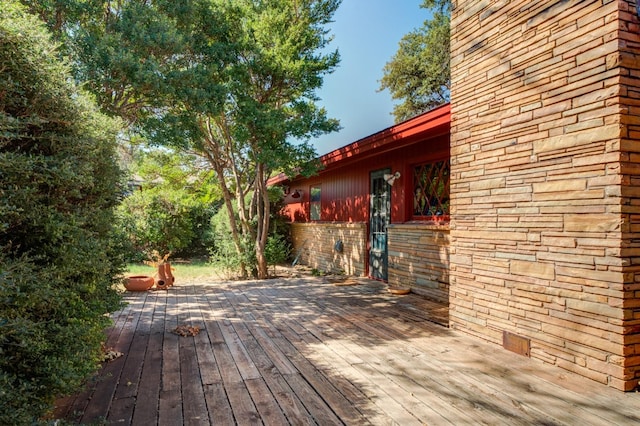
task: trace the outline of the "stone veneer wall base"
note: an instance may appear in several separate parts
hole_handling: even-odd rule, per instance
[[[367,228],[365,223],[313,222],[308,223],[291,223],[291,232],[294,256],[300,254],[299,262],[324,272],[341,273],[356,276],[364,276],[366,272],[366,234]],[[342,253],[336,250],[337,241],[342,241]]]

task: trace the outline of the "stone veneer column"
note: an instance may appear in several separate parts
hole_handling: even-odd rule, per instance
[[[636,388],[640,374],[640,207],[640,67],[639,60],[640,32],[634,1],[581,0],[454,0],[452,19],[452,119],[451,138],[452,184],[450,315],[452,327],[502,345],[505,331],[530,341],[530,356],[623,390]]]

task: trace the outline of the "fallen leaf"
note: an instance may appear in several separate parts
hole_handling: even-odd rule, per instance
[[[198,326],[180,325],[173,330],[173,332],[179,335],[184,337],[189,336],[195,336],[200,332],[200,328]]]

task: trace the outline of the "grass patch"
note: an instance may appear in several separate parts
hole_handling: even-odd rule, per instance
[[[200,280],[221,280],[221,275],[214,265],[202,260],[192,261],[178,261],[174,262],[170,261],[172,268],[172,272],[176,279],[176,283]],[[128,264],[125,275],[129,276],[134,275],[142,275],[155,276],[157,270],[154,268],[145,264],[136,263],[134,264]]]

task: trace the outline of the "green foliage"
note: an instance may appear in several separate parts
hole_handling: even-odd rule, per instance
[[[252,169],[260,162],[269,170],[277,169],[291,175],[299,173],[316,156],[313,147],[304,142],[311,138],[340,129],[337,120],[328,118],[325,109],[317,107],[315,91],[322,85],[323,76],[332,72],[338,65],[340,58],[338,52],[326,49],[331,40],[324,26],[331,22],[332,17],[340,4],[340,0],[316,0],[296,3],[286,0],[267,2],[256,2],[249,0],[240,2],[242,24],[238,29],[240,33],[234,36],[241,40],[236,54],[239,58],[252,57],[252,61],[239,61],[234,67],[228,87],[232,102],[225,105],[232,118],[233,139],[242,147],[246,148],[252,161]]]
[[[431,9],[435,11],[449,15],[452,7],[451,0],[424,0],[421,6],[422,8]]]
[[[149,257],[154,250],[162,254],[175,253],[188,248],[195,236],[193,219],[197,219],[199,206],[192,202],[191,197],[183,191],[176,191],[166,192],[155,187],[144,191],[137,191],[123,201],[119,209],[122,224],[132,243],[134,250],[145,258]],[[134,258],[130,260],[140,260]]]
[[[228,213],[222,209],[211,218],[211,228],[215,243],[210,249],[210,261],[220,272],[228,278],[235,278],[243,275],[242,268],[246,265],[255,265],[255,252],[251,249],[253,242],[251,238],[244,237],[239,241],[242,246],[240,251],[237,250],[231,231],[231,227]]]
[[[267,242],[265,248],[265,256],[268,264],[273,266],[286,262],[290,255],[291,251],[291,247],[285,236],[278,234],[273,234],[268,236]]]
[[[227,31],[223,15],[218,12],[212,1],[204,0],[174,1],[175,0],[106,2],[99,0],[22,0],[34,13],[38,14],[63,43],[64,53],[74,58],[74,74],[95,96],[102,109],[123,118],[130,124],[136,123],[141,117],[155,112],[154,108],[164,106],[168,96],[175,98],[189,97],[191,101],[209,105],[215,104],[219,96],[215,95],[219,83],[209,71],[222,65],[225,44],[221,42]],[[198,61],[202,54],[215,57],[211,69],[199,66]]]
[[[228,277],[235,277],[242,276],[242,265],[255,265],[255,250],[252,250],[253,240],[245,237],[240,241],[244,248],[239,254],[235,247],[231,232],[229,217],[226,211],[221,210],[211,219],[211,230],[213,234],[214,243],[211,247],[210,254],[210,259],[213,265],[222,271]],[[265,246],[265,256],[268,265],[274,265],[285,263],[292,252],[288,234],[289,228],[286,224],[287,219],[279,216],[283,203],[282,187],[269,187],[268,194],[271,201],[270,205],[271,211],[270,231]]]
[[[424,0],[422,7],[430,9],[433,13],[432,18],[425,21],[422,27],[406,34],[400,42],[398,50],[392,59],[384,66],[380,90],[389,89],[393,99],[403,101],[394,107],[394,115],[397,122],[405,120],[443,104],[449,101],[450,77],[450,0]]]
[[[266,193],[266,182],[273,171],[308,175],[315,170],[315,150],[308,142],[310,138],[339,129],[337,120],[329,118],[326,111],[317,105],[316,90],[321,86],[324,76],[335,69],[339,61],[338,52],[326,49],[331,39],[326,29],[341,0],[279,0],[261,1],[249,0],[129,1],[104,3],[97,0],[23,0],[53,28],[76,65],[76,76],[95,96],[103,109],[122,118],[156,145],[177,147],[198,153],[208,160],[222,187],[227,213],[236,202],[237,220],[230,229],[237,251],[247,247],[255,252],[259,275],[265,271],[264,250],[269,229],[269,200]],[[255,196],[248,204],[243,201],[249,192]]]
[[[171,253],[173,257],[186,257],[206,255],[213,242],[209,222],[217,208],[219,196],[217,186],[212,180],[212,172],[198,170],[193,157],[166,150],[152,150],[138,152],[138,159],[132,170],[138,178],[142,179],[141,186],[124,199],[118,210],[121,224],[133,247],[133,252],[129,258],[130,262],[149,258],[155,250],[162,255]]]
[[[113,287],[115,278],[124,268],[118,234],[113,231],[113,209],[117,202],[121,173],[115,161],[117,123],[98,113],[90,100],[72,85],[68,68],[56,58],[56,47],[39,21],[26,13],[14,2],[4,1],[0,26],[0,178],[0,424],[32,424],[42,415],[58,395],[74,391],[90,373],[97,368],[105,328],[110,321],[105,314],[120,307],[120,297]]]

